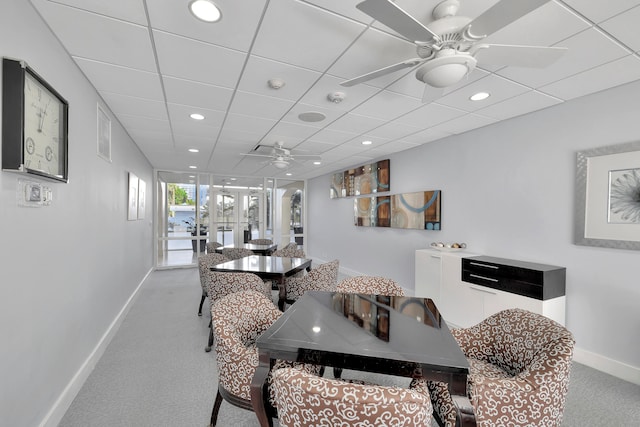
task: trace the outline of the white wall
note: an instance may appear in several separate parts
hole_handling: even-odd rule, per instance
[[[407,230],[353,227],[353,198],[329,200],[329,174],[308,182],[308,252],[310,256],[325,260],[339,258],[343,269],[366,274],[384,275],[395,279],[408,289],[414,288],[414,250],[426,247],[433,241],[466,242],[470,252],[567,267],[567,326],[576,337],[576,360],[640,384],[640,342],[637,337],[640,330],[640,282],[638,271],[640,252],[636,251],[578,246],[573,243],[576,152],[596,147],[640,140],[638,128],[640,81],[559,105],[549,109],[428,144],[391,156],[391,181],[392,193],[442,189],[442,231]]]
[[[8,172],[0,172],[0,335],[0,426],[37,426],[45,420],[54,425],[59,414],[47,415],[51,409],[55,412],[58,399],[65,399],[64,392],[88,359],[115,318],[152,267],[152,167],[112,116],[112,164],[100,159],[96,153],[96,105],[100,98],[28,2],[23,0],[3,0],[0,9],[0,55],[24,60],[58,90],[70,103],[69,156],[69,184],[49,182],[54,192],[53,205],[46,208],[19,208],[16,201],[17,181],[24,176]],[[147,182],[147,220],[127,221],[127,174],[130,170]]]

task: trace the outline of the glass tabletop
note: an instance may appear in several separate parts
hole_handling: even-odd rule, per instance
[[[211,266],[211,270],[218,271],[241,272],[262,273],[285,274],[293,270],[303,269],[311,263],[311,259],[299,258],[278,257],[254,255]]]
[[[412,369],[467,374],[469,365],[464,355],[432,300],[427,298],[402,297],[308,291],[280,317],[257,341],[258,348],[273,354],[287,353],[306,354],[329,365],[332,360],[339,360],[340,365],[351,358],[353,364],[361,363],[364,369],[370,369],[364,365],[376,366],[378,373],[387,369],[382,364],[392,364],[408,372]],[[389,370],[396,369],[389,365]]]

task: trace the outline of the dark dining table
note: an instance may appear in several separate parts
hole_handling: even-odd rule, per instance
[[[222,253],[222,250],[226,248],[236,248],[236,247],[248,249],[259,255],[263,255],[267,256],[272,254],[277,248],[278,244],[259,244],[245,243],[238,246],[234,245],[227,245],[216,248],[215,251],[218,253]]]
[[[278,306],[280,310],[284,310],[286,295],[286,278],[304,270],[310,270],[312,261],[311,259],[301,258],[277,257],[256,255],[246,257],[210,266],[211,271],[232,272],[246,272],[256,274],[264,280],[273,280],[278,284],[279,296]]]
[[[256,343],[259,353],[259,365],[255,373],[251,388],[251,402],[261,426],[272,426],[273,409],[268,402],[267,376],[277,359],[412,378],[424,378],[447,383],[456,407],[461,426],[476,426],[473,409],[466,395],[466,385],[469,366],[466,358],[432,300],[427,298],[406,297],[309,291],[288,308],[277,321],[258,338]]]

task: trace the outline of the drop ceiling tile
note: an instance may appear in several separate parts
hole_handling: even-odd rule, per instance
[[[156,29],[226,47],[243,51],[248,51],[259,24],[262,13],[265,6],[265,0],[226,1],[217,3],[222,13],[222,19],[215,23],[207,23],[196,18],[189,11],[189,2],[185,1],[165,0],[146,0],[150,20]]]
[[[554,1],[550,1],[542,6],[484,39],[482,43],[489,43],[513,45],[540,46],[551,46],[589,27],[591,25],[579,16]],[[561,42],[558,46],[562,46]]]
[[[124,0],[118,1],[90,0],[48,0],[52,3],[56,3],[65,5],[92,12],[114,18],[131,22],[142,25],[148,25],[143,2],[135,1],[128,1]]]
[[[175,134],[174,140],[176,149],[185,151],[194,157],[209,156],[214,149],[215,137],[208,137],[180,134]],[[187,150],[191,148],[201,150],[197,153],[192,153]]]
[[[471,112],[499,102],[526,92],[530,91],[530,88],[516,83],[496,75],[489,75],[437,100],[438,103],[444,105],[466,111]],[[472,101],[468,98],[479,92],[486,92],[490,94],[490,97],[481,101]]]
[[[174,132],[177,133],[178,125],[183,129],[193,129],[193,134],[200,134],[205,130],[218,129],[222,126],[225,115],[224,111],[206,110],[202,109],[198,111],[205,116],[205,120],[195,120],[190,117],[190,115],[193,111],[192,107],[175,104],[166,104],[169,111],[169,117],[171,121]]]
[[[441,130],[430,128],[404,137],[403,140],[404,141],[421,145],[425,143],[431,142],[447,137],[453,134],[450,132],[446,132],[440,129]]]
[[[137,145],[145,145],[146,148],[150,149],[159,150],[164,149],[169,150],[173,150],[173,140],[169,133],[152,130],[132,129],[128,131],[131,137],[135,139]]]
[[[436,103],[432,103],[428,104],[424,104],[419,108],[414,110],[395,119],[394,122],[400,124],[418,128],[427,128],[462,115],[466,114],[465,111],[443,105]]]
[[[353,132],[348,132],[336,130],[330,127],[321,130],[312,136],[310,137],[308,141],[315,142],[324,143],[322,144],[338,145],[351,139],[358,135],[357,133]]]
[[[236,112],[251,116],[261,117],[269,119],[278,120],[284,116],[294,105],[292,101],[284,99],[276,98],[245,92],[237,91],[235,95],[229,111],[232,113]]]
[[[229,114],[224,122],[225,129],[235,130],[239,130],[253,134],[265,135],[277,122],[276,120],[237,114]]]
[[[370,117],[378,118],[384,120],[390,120],[417,109],[423,105],[420,99],[388,91],[383,91],[374,97],[369,99],[352,110],[352,113]]]
[[[122,94],[131,96],[159,101],[163,101],[164,98],[158,74],[101,62],[74,57],[76,63],[98,91],[102,91]]]
[[[640,6],[638,6],[622,14],[616,16],[600,24],[601,27],[606,31],[636,52],[640,51],[640,25],[638,25],[640,18]]]
[[[476,114],[471,113],[464,116],[445,122],[434,127],[433,129],[437,131],[454,134],[458,134],[489,125],[498,121],[498,120]]]
[[[577,10],[588,19],[596,23],[602,22],[602,21],[627,10],[639,4],[638,0],[620,0],[598,1],[572,0],[564,0],[569,6]]]
[[[394,140],[399,139],[405,136],[416,132],[422,130],[422,127],[418,128],[397,122],[390,122],[368,132],[365,136],[369,135],[374,137],[386,139],[390,140]]]
[[[367,117],[351,113],[347,113],[329,125],[330,130],[340,131],[349,133],[362,134],[370,130],[380,126],[386,122],[386,120],[376,119],[378,118]]]
[[[264,57],[318,71],[324,71],[336,60],[342,50],[346,49],[355,37],[363,30],[364,26],[339,16],[332,14],[310,5],[295,0],[280,0],[271,3],[265,16],[260,31],[260,36],[255,42],[252,53]]]
[[[281,121],[272,128],[265,136],[261,144],[271,145],[277,141],[282,141],[285,143],[285,147],[292,148],[299,144],[302,141],[319,131],[318,127]]]
[[[622,57],[628,55],[628,51],[597,29],[591,28],[564,40],[561,44],[568,49],[558,61],[545,68],[529,68],[507,67],[497,72],[500,75],[527,85],[533,88],[537,88],[551,83]],[[598,51],[598,55],[593,54]]]
[[[49,2],[39,2],[38,8],[56,35],[61,41],[70,55],[152,72],[156,72],[156,68],[149,35],[147,27],[62,5]]]
[[[329,150],[333,148],[337,144],[332,144],[316,141],[312,139],[309,139],[297,145],[296,148],[298,150],[302,150],[312,154],[320,155]]]
[[[236,128],[225,126],[220,133],[216,146],[216,148],[242,147],[243,152],[253,149],[259,142],[263,135],[263,133],[256,133]]]
[[[233,94],[233,90],[228,88],[194,81],[181,79],[170,77],[164,77],[163,80],[167,102],[194,107],[194,113],[197,108],[201,108],[211,110],[226,111]]]
[[[360,104],[380,91],[380,89],[365,84],[361,84],[350,87],[344,87],[339,84],[344,80],[330,75],[325,75],[312,86],[308,90],[300,99],[300,102],[332,109],[346,111],[350,110]],[[339,103],[332,103],[328,98],[329,95],[338,92],[344,94],[344,99]]]
[[[543,87],[539,88],[540,91],[565,100],[571,99],[640,79],[640,58],[633,55],[628,56],[562,80]]]
[[[124,115],[144,117],[153,119],[164,120],[168,120],[166,108],[163,102],[134,97],[108,92],[100,92],[105,101],[116,116]]]
[[[159,136],[164,133],[168,134],[168,138],[171,139],[171,128],[168,120],[157,119],[145,117],[121,114],[117,117],[121,123],[128,131],[140,130],[156,132]]]
[[[321,73],[314,71],[261,57],[251,55],[248,61],[237,89],[247,92],[294,101],[299,99],[308,89],[314,82],[320,78]],[[279,79],[284,82],[284,86],[277,90],[269,87],[268,82],[271,79]]]
[[[418,57],[414,44],[374,29],[369,29],[350,46],[345,55],[339,58],[328,71],[331,75],[345,79],[351,79],[375,70]],[[398,71],[367,81],[369,85],[382,88],[402,76],[405,72]]]
[[[235,88],[246,57],[244,53],[194,40],[154,30],[153,34],[157,53],[160,72],[165,76],[195,81],[227,88]]]
[[[562,100],[534,90],[533,90],[478,110],[476,111],[480,114],[497,119],[502,120],[532,112],[564,102]]]

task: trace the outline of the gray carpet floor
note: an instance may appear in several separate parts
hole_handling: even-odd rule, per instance
[[[104,426],[161,427],[203,427],[208,425],[217,386],[217,372],[214,353],[206,353],[204,349],[207,340],[209,316],[205,309],[202,318],[196,315],[201,292],[197,268],[154,271],[145,282],[123,323],[60,423],[59,427],[99,427]],[[563,427],[611,426],[640,426],[640,387],[574,362],[566,405]],[[259,425],[253,413],[222,402],[218,423],[222,427],[254,427]],[[381,376],[353,371],[345,371],[343,377],[364,379],[386,384],[408,385],[408,381],[403,378]]]

